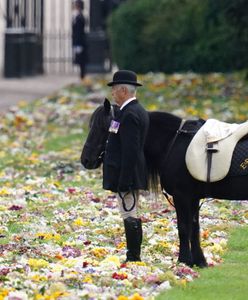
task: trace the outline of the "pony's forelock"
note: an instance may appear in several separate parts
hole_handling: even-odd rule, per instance
[[[98,107],[93,113],[91,117],[89,122],[89,126],[92,127],[93,123],[97,126],[102,126],[104,124],[106,116],[104,109],[104,106],[102,105]]]

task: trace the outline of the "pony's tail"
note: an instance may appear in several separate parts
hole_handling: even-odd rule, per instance
[[[160,180],[157,168],[154,167],[154,164],[151,164],[147,163],[148,177],[148,183],[149,191],[150,189],[153,193],[158,194],[160,189]]]

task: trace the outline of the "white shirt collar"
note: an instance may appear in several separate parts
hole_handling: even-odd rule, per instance
[[[136,100],[136,97],[132,97],[132,98],[127,99],[122,105],[120,108],[121,111],[125,106],[131,102],[131,101]]]

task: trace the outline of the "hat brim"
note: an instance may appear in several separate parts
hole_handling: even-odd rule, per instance
[[[119,80],[121,81],[113,81],[108,83],[107,86],[111,86],[121,84],[128,84],[136,86],[142,86],[142,84],[137,82],[124,80]]]

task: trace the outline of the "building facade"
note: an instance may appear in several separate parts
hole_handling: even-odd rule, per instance
[[[16,63],[16,65],[11,65],[18,55],[17,50],[19,46],[22,52],[21,59],[26,55],[29,59],[33,54],[42,56],[42,72],[49,73],[65,73],[69,74],[75,72],[75,68],[72,63],[72,43],[71,39],[72,5],[72,0],[0,0],[0,73],[6,75],[6,68],[11,64],[9,72],[10,76],[16,68],[22,68],[23,62]],[[111,68],[110,52],[106,32],[106,19],[111,10],[120,4],[123,0],[84,0],[84,15],[87,22],[86,31],[87,31],[90,55],[88,67],[88,72],[108,72]],[[25,46],[20,46],[18,39],[24,33],[26,39]],[[32,71],[30,74],[24,72],[24,75],[32,75]],[[31,62],[26,58],[26,64]],[[17,71],[14,76],[19,76]],[[35,57],[32,66],[36,62]],[[31,67],[27,65],[25,70]],[[41,72],[39,67],[35,68]],[[7,52],[5,50],[7,44]]]

